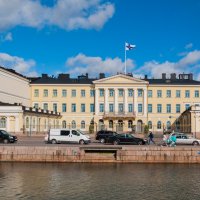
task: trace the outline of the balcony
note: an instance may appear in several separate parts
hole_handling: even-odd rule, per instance
[[[103,118],[104,119],[132,119],[136,117],[135,112],[126,112],[128,113],[122,112],[120,112],[116,113],[113,112],[109,113],[104,113]]]

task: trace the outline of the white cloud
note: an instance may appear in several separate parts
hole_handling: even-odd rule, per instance
[[[66,30],[72,30],[81,28],[86,29],[98,29],[102,28],[105,23],[112,17],[115,11],[114,5],[107,1],[107,2],[100,0],[57,0],[53,6],[49,7],[41,4],[39,0],[34,1],[32,0],[11,0],[7,1],[3,0],[0,0],[0,31],[4,31],[8,29],[12,28],[16,26],[25,26],[37,28],[40,28],[46,25],[54,25]]]
[[[36,76],[38,75],[37,72],[33,71],[32,68],[35,67],[35,61],[31,59],[29,60],[24,60],[24,58],[19,57],[10,55],[6,53],[0,53],[0,65],[6,68],[11,68],[15,70],[15,71],[24,75],[32,75]]]
[[[173,73],[177,73],[177,74],[185,72],[186,73],[193,73],[197,76],[195,77],[200,77],[199,73],[200,57],[200,52],[199,50],[195,50],[186,54],[185,57],[182,58],[176,62],[164,61],[166,62],[160,63],[156,61],[149,61],[145,63],[144,64],[144,65],[136,70],[135,71],[136,74],[147,74],[151,76],[156,78],[161,77],[162,72],[163,73],[168,73],[166,74]]]
[[[193,43],[190,43],[186,45],[185,48],[186,49],[191,49],[193,47]]]
[[[67,72],[71,74],[73,75],[71,76],[76,76],[80,74],[90,73],[88,74],[92,77],[94,77],[98,76],[98,73],[115,74],[117,74],[117,72],[124,72],[124,63],[121,59],[117,57],[112,59],[113,58],[105,58],[104,60],[100,57],[89,57],[83,54],[78,54],[77,56],[67,59],[66,64],[66,65],[68,68]],[[128,72],[132,71],[134,67],[134,63],[133,60],[129,59],[127,59],[127,70]]]
[[[6,34],[4,38],[4,41],[12,41],[13,40],[12,33],[10,32]]]

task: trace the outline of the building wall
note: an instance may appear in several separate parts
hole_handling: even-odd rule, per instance
[[[9,72],[10,71],[5,70],[0,68],[0,100],[1,102],[12,103],[22,103],[22,105],[26,106],[30,106],[30,90],[29,81],[26,79],[22,77]]]

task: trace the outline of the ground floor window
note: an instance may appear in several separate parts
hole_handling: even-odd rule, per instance
[[[152,121],[148,121],[148,128],[151,129],[152,129]]]
[[[62,121],[62,128],[66,128],[66,121],[64,121],[66,120]]]
[[[26,117],[26,128],[29,128],[29,117]]]
[[[109,120],[109,128],[113,128],[113,120]]]
[[[132,120],[129,120],[128,123],[128,128],[132,128],[133,124]]]
[[[157,124],[157,129],[161,129],[161,121],[158,121]]]
[[[76,127],[76,123],[73,119],[72,124],[72,128],[75,129]]]
[[[6,128],[6,118],[1,118],[0,121],[0,128]]]
[[[81,129],[85,129],[85,121],[81,121]]]

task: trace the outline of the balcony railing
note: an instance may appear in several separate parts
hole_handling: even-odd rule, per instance
[[[122,112],[117,112],[119,113],[112,112],[108,112],[110,113],[104,113],[103,117],[104,119],[109,118],[135,118],[136,116],[135,112],[126,112],[128,113]]]

